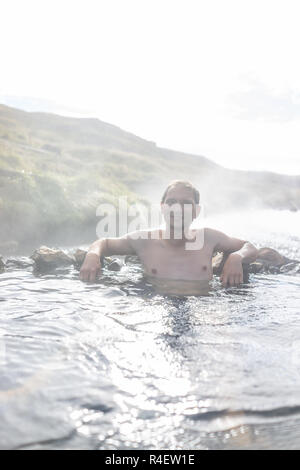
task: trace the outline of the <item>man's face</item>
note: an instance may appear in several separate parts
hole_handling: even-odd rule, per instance
[[[198,214],[199,210],[199,206],[195,202],[193,191],[192,189],[182,186],[176,186],[168,190],[164,203],[161,204],[162,211],[167,227],[181,231],[187,229],[191,223]]]

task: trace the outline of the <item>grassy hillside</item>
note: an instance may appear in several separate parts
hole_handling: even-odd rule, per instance
[[[29,113],[0,104],[0,245],[13,240],[22,246],[26,244],[87,242],[95,237],[96,218],[95,211],[100,202],[114,202],[119,195],[127,194],[130,200],[141,198],[157,202],[167,182],[175,178],[187,178],[199,186],[207,209],[211,211],[226,210],[234,205],[247,207],[255,205],[295,210],[300,208],[300,177],[284,176],[268,173],[234,171],[223,168],[203,157],[159,148],[154,144],[97,119],[82,119],[65,117],[44,113]]]

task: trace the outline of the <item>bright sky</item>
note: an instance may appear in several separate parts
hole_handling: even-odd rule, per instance
[[[1,0],[0,5],[1,101],[11,104],[17,100],[22,103],[22,97],[39,98],[40,108],[46,107],[44,99],[70,109],[98,117],[166,147],[201,154],[225,166],[244,169],[267,170],[300,175],[300,66],[299,55],[300,33],[299,22],[300,4],[298,0],[60,0]]]

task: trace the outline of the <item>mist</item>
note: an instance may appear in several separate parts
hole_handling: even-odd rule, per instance
[[[1,203],[0,222],[1,226],[0,241],[1,251],[21,251],[40,244],[68,245],[89,243],[96,238],[96,228],[99,221],[96,215],[97,206],[102,203],[117,205],[119,196],[127,196],[129,204],[140,201],[149,204],[158,204],[167,185],[174,179],[190,180],[200,191],[202,207],[206,217],[223,214],[234,211],[246,211],[264,208],[279,210],[297,211],[300,207],[300,176],[277,175],[270,172],[250,172],[227,169],[203,156],[184,153],[159,147],[154,142],[145,140],[115,126],[96,119],[67,117],[46,113],[26,112],[0,104],[0,193]]]

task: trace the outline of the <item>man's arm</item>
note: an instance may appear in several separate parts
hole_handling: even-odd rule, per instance
[[[236,238],[230,237],[223,233],[218,231],[209,229],[210,235],[213,239],[214,243],[214,250],[218,251],[222,251],[225,253],[230,253],[224,265],[221,276],[221,282],[224,287],[228,285],[231,286],[237,285],[243,282],[243,264],[247,264],[255,261],[257,256],[258,251],[253,244],[247,241]]]
[[[80,271],[80,279],[83,281],[95,281],[96,278],[101,268],[101,261],[103,257],[114,255],[119,255],[136,254],[132,241],[132,240],[128,234],[124,236],[117,238],[108,238],[100,239],[94,242],[90,247]]]

